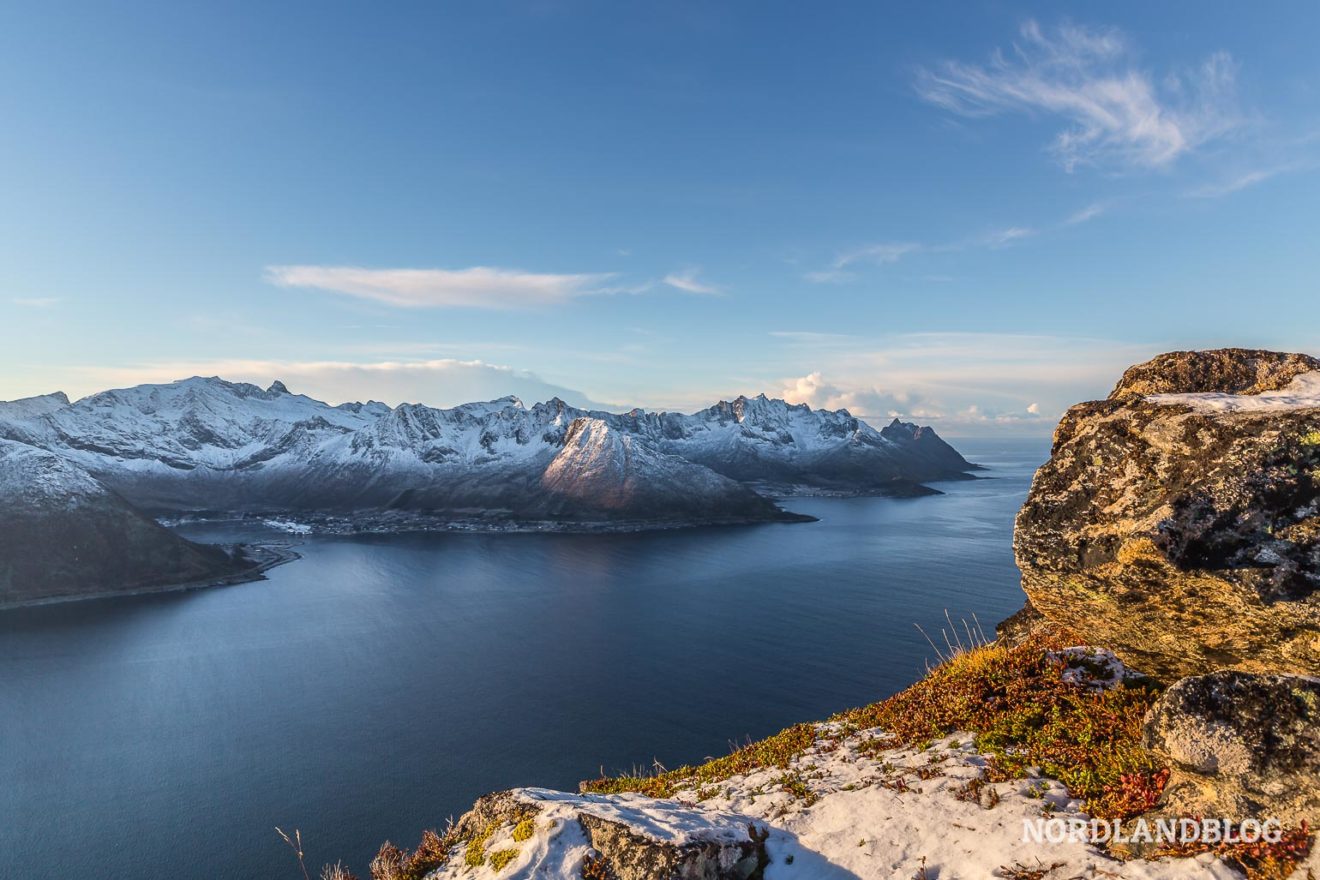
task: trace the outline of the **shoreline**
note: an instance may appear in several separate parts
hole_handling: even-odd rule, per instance
[[[302,537],[357,537],[423,534],[518,535],[546,534],[567,535],[618,535],[727,527],[820,522],[818,517],[781,509],[780,515],[770,518],[722,518],[675,521],[590,521],[494,519],[485,517],[452,518],[434,514],[393,511],[377,511],[359,516],[315,514],[299,518],[284,512],[157,516],[157,521],[172,531],[185,526],[230,523],[253,524],[288,535],[291,541],[263,540],[237,544],[254,564],[230,575],[121,591],[53,596],[0,603],[0,612],[76,602],[192,591],[232,586],[264,580],[269,570],[302,557],[294,548]],[[878,498],[904,500],[941,495],[945,492],[919,483],[916,491],[839,492],[804,486],[777,486],[770,500]],[[980,478],[968,475],[956,481]]]
[[[296,551],[293,543],[263,543],[239,545],[253,562],[251,566],[229,575],[192,581],[113,592],[53,596],[21,601],[0,603],[0,612],[20,609],[88,601],[191,591],[232,586],[265,580],[267,571],[300,558],[301,554]]]
[[[686,520],[613,520],[519,519],[512,516],[474,514],[470,511],[434,512],[395,510],[373,510],[352,514],[335,514],[320,512],[267,511],[263,512],[156,513],[157,521],[168,528],[225,523],[254,524],[295,537],[409,534],[414,533],[525,534],[622,534],[714,527],[818,522],[818,517],[783,509],[774,517],[695,518]],[[751,484],[752,489],[777,504],[795,500],[881,498],[902,501],[944,495],[945,491],[920,483],[908,486],[858,491],[847,491],[799,485]],[[964,475],[931,482],[958,483],[986,478]]]
[[[818,517],[784,511],[782,515],[771,518],[718,518],[677,521],[589,521],[452,518],[426,514],[376,513],[360,516],[329,517],[322,515],[299,517],[286,515],[223,516],[170,520],[170,527],[232,523],[249,523],[288,534],[292,537],[344,537],[416,534],[567,534],[580,535],[625,534],[719,527],[806,523],[819,521]]]

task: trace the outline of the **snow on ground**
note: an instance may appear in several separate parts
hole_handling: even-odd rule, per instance
[[[266,527],[294,535],[310,535],[313,531],[313,527],[309,524],[294,521],[286,519],[267,519],[263,523]]]
[[[577,880],[592,843],[576,816],[588,814],[626,823],[641,837],[678,844],[707,840],[745,840],[749,823],[768,828],[766,880],[988,880],[1005,877],[1007,868],[1048,869],[1044,880],[1114,880],[1239,880],[1239,875],[1212,857],[1121,862],[1082,842],[1024,841],[1024,825],[1046,816],[1082,819],[1079,806],[1059,783],[1038,777],[982,786],[970,795],[986,764],[966,735],[953,735],[924,749],[884,748],[885,736],[879,729],[856,733],[842,740],[827,737],[785,769],[771,768],[726,780],[704,789],[678,792],[673,799],[652,799],[636,795],[573,795],[537,789],[518,789],[516,797],[542,807],[530,837],[518,842],[510,825],[501,828],[488,839],[486,853],[516,850],[498,870],[489,858],[479,868],[466,865],[461,849],[432,878]],[[1307,866],[1320,868],[1320,855],[1313,855]],[[1294,876],[1306,878],[1305,866]]]
[[[1223,393],[1193,393],[1148,395],[1145,400],[1162,405],[1177,404],[1186,405],[1199,412],[1252,412],[1320,408],[1320,370],[1295,376],[1287,387],[1274,391],[1268,391],[1253,395],[1242,395]]]
[[[1065,648],[1057,652],[1048,652],[1050,658],[1066,662],[1062,674],[1063,680],[1073,684],[1083,685],[1092,690],[1101,690],[1118,686],[1123,683],[1146,678],[1143,674],[1128,667],[1109,649],[1090,646],[1076,646]]]

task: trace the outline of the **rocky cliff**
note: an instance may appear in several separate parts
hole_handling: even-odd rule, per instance
[[[1038,473],[1016,523],[1015,553],[1030,604],[1047,619],[1112,648],[1132,665],[1165,680],[1226,669],[1265,673],[1317,674],[1320,665],[1320,360],[1303,355],[1234,349],[1208,352],[1176,352],[1129,369],[1107,400],[1080,404],[1067,411],[1056,431],[1051,459]]]

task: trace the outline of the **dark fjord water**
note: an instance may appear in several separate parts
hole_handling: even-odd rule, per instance
[[[960,442],[968,457],[991,466],[984,480],[941,485],[947,495],[913,500],[794,500],[787,507],[820,517],[821,522],[629,535],[432,535],[308,540],[300,560],[271,571],[269,581],[207,591],[49,606],[0,614],[0,874],[25,878],[292,878],[300,875],[273,827],[300,828],[314,866],[341,858],[360,874],[385,838],[407,845],[486,791],[518,785],[573,787],[580,778],[660,761],[669,766],[727,752],[730,743],[886,696],[918,677],[933,653],[913,624],[938,634],[946,608],[955,621],[975,614],[987,629],[1022,604],[1010,546],[1012,522],[1034,468],[1048,456],[1042,441]],[[189,533],[201,539],[235,540],[235,527],[209,526]]]

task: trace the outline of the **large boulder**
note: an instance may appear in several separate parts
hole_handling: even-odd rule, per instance
[[[1320,360],[1304,355],[1231,349],[1167,354],[1128,370],[1108,399],[1074,406],[1056,429],[1051,459],[1038,472],[1017,521],[1014,548],[1030,604],[1052,624],[1085,634],[1090,642],[1112,647],[1127,664],[1167,681],[1222,669],[1306,675],[1320,672],[1320,383]]]
[[[1261,675],[1225,671],[1181,680],[1167,690],[1146,716],[1144,744],[1168,763],[1172,772],[1160,807],[1176,816],[1224,817],[1232,820],[1276,818],[1288,827],[1320,818],[1320,679],[1293,676]]]

